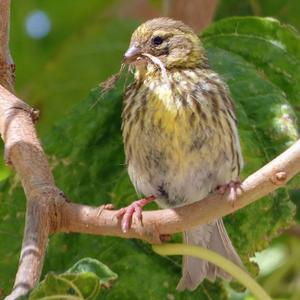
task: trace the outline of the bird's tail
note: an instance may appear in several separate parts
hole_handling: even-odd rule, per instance
[[[242,262],[232,244],[224,226],[222,219],[219,219],[214,222],[196,227],[191,230],[184,232],[184,243],[195,245],[206,248],[218,253],[244,269]],[[182,291],[186,289],[193,290],[206,278],[211,281],[215,281],[216,277],[221,277],[226,280],[231,280],[231,276],[220,268],[206,261],[193,257],[185,256],[183,257],[182,276],[177,286],[177,291]]]

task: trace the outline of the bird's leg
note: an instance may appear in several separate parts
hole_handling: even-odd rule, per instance
[[[223,194],[228,191],[229,193],[228,198],[229,204],[230,202],[233,207],[237,198],[238,192],[238,190],[242,191],[241,187],[241,183],[240,179],[236,179],[238,180],[231,180],[229,183],[217,186],[217,191],[221,194]]]
[[[136,213],[138,220],[142,220],[142,208],[149,203],[153,201],[156,197],[152,195],[151,196],[135,201],[128,206],[119,210],[116,215],[117,218],[122,218],[121,226],[124,233],[128,232],[130,228],[132,221],[133,214]]]

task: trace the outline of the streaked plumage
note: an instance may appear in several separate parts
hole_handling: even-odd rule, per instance
[[[146,196],[154,195],[160,207],[175,207],[185,205],[202,199],[218,187],[236,179],[243,165],[234,110],[227,87],[217,74],[209,68],[200,41],[190,28],[181,22],[163,18],[159,18],[144,23],[133,34],[130,46],[131,51],[139,49],[133,62],[135,69],[135,81],[126,91],[122,116],[123,122],[122,128],[129,175],[137,191]],[[224,228],[222,220],[217,220],[210,224],[198,227],[184,234],[185,241],[215,250],[240,265],[241,261],[233,248]],[[194,289],[206,276],[213,281],[217,275],[228,279],[228,275],[212,265],[194,258],[184,258],[183,276],[177,289]],[[142,54],[147,53],[159,59],[164,67],[160,67]],[[159,36],[162,40],[154,41]]]

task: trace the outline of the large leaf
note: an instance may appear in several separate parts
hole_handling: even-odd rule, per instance
[[[297,95],[298,71],[298,57],[297,50],[300,45],[299,38],[295,32],[271,19],[245,18],[233,18],[213,24],[204,32],[202,39],[207,50],[210,64],[226,81],[236,102],[242,146],[246,164],[243,177],[260,167],[293,142],[298,136],[298,126],[296,120]],[[76,202],[98,205],[112,201],[118,208],[136,199],[136,195],[129,181],[124,164],[124,157],[120,129],[120,120],[122,96],[124,82],[122,80],[115,89],[102,98],[99,89],[94,89],[85,101],[80,104],[73,112],[55,127],[44,143],[51,162],[57,183]],[[220,283],[212,284],[205,282],[195,292],[175,293],[175,287],[180,275],[180,267],[177,259],[168,259],[155,255],[145,243],[109,237],[99,237],[77,234],[58,234],[51,238],[45,264],[44,272],[63,270],[71,263],[85,256],[92,256],[102,261],[118,273],[119,278],[112,289],[103,293],[101,298],[114,299],[227,299]],[[255,267],[248,262],[248,257],[257,250],[265,248],[270,240],[281,230],[292,222],[294,211],[287,189],[282,189],[225,219],[226,225],[233,240],[246,265],[255,273]],[[11,284],[13,275],[17,265],[17,252],[20,246],[21,230],[24,213],[24,197],[18,185],[14,184],[15,180],[12,178],[3,184],[0,206],[0,240],[6,239],[6,244],[0,247],[0,281],[6,291]],[[292,67],[290,60],[295,63]]]
[[[112,271],[109,267],[95,259],[89,258],[84,258],[79,261],[73,265],[70,269],[67,270],[67,273],[79,273],[90,272],[95,274],[98,276],[99,280],[101,286],[108,287],[110,286],[112,282],[118,278],[117,274]]]
[[[220,0],[216,14],[216,19],[220,19],[232,16],[247,16],[251,15],[260,16],[272,16],[276,18],[285,23],[290,24],[300,30],[300,21],[299,17],[300,3],[298,0],[237,0]]]

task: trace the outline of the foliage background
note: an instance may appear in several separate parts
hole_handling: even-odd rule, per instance
[[[12,5],[11,44],[12,55],[17,66],[17,93],[32,105],[40,109],[41,115],[38,128],[53,168],[58,184],[74,201],[97,205],[103,202],[112,201],[120,207],[133,200],[136,196],[127,178],[120,136],[120,108],[122,83],[94,108],[89,107],[99,99],[98,83],[117,71],[123,54],[127,47],[132,32],[141,20],[137,18],[122,16],[122,9],[133,4],[129,1],[61,1],[13,0]],[[293,58],[292,62],[270,45],[273,52],[264,56],[264,44],[259,48],[254,40],[243,41],[239,39],[214,39],[220,28],[212,26],[205,33],[203,38],[212,65],[228,83],[237,105],[243,149],[247,162],[245,174],[251,172],[280,152],[297,137],[296,117],[299,113],[299,75],[295,75],[299,69],[300,43],[297,45],[297,34],[291,33],[292,38],[283,40]],[[87,256],[98,258],[120,276],[112,290],[102,292],[102,299],[226,299],[224,290],[220,282],[214,285],[207,282],[195,292],[176,294],[175,287],[180,274],[180,259],[166,259],[153,254],[147,245],[141,242],[104,237],[94,237],[77,234],[59,234],[50,239],[44,270],[44,274],[50,271],[63,272],[81,258]],[[266,246],[268,237],[290,224],[293,209],[290,198],[299,206],[297,179],[289,187],[226,219],[226,225],[251,272],[256,273],[256,266],[246,262],[246,257],[255,250]],[[0,221],[0,286],[6,294],[11,287],[17,266],[23,228],[25,209],[24,197],[17,178],[1,164]],[[259,280],[272,296],[281,299],[299,299],[300,291],[297,287],[300,277],[299,255],[300,249],[298,227],[294,227],[273,241],[271,247],[256,258],[262,270]],[[224,0],[219,3],[215,19],[219,20],[234,15],[272,16],[300,30],[299,12],[300,4],[297,0],[254,1]],[[48,15],[51,22],[51,29],[48,35],[41,39],[32,39],[26,32],[26,19],[36,10],[42,10]],[[280,35],[269,27],[272,22],[263,27],[263,34],[268,34],[266,40],[280,40]],[[282,133],[277,125],[268,121],[276,119],[280,121],[283,114],[287,114],[290,121]],[[229,299],[250,299],[248,295],[234,292],[230,287],[226,287],[230,292]],[[159,1],[150,1],[151,8],[159,13],[163,3]],[[221,29],[233,33],[232,23],[222,23]],[[253,36],[259,36],[261,23],[253,27]],[[292,76],[292,81],[279,80],[289,72]],[[287,103],[292,104],[284,111],[276,109]],[[282,27],[282,36],[294,31]],[[272,58],[268,63],[263,58]]]

